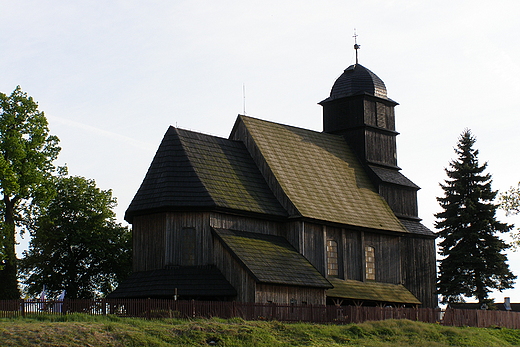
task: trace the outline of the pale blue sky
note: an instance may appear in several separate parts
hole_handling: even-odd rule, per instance
[[[357,28],[361,64],[373,71],[386,83],[389,97],[401,104],[396,107],[398,138],[398,161],[403,173],[422,188],[419,195],[420,215],[428,227],[433,228],[433,214],[439,210],[435,197],[443,194],[437,184],[445,178],[443,169],[454,156],[453,148],[460,133],[467,127],[476,135],[481,162],[488,161],[494,189],[504,190],[520,181],[518,157],[520,118],[518,103],[520,92],[520,2],[515,0],[497,1],[339,1],[208,1],[97,1],[19,0],[0,4],[0,92],[9,93],[18,85],[37,100],[49,119],[51,131],[61,139],[62,151],[58,163],[68,165],[70,173],[95,179],[102,189],[112,189],[119,202],[117,213],[120,220],[142,180],[165,131],[171,125],[224,137],[228,136],[236,116],[243,111],[243,84],[246,90],[246,111],[250,116],[321,131],[321,109],[317,103],[327,97],[334,81],[354,60],[352,29]],[[520,291],[516,289],[495,295],[500,302],[505,295],[520,303]],[[510,254],[510,266],[520,276],[520,255]]]

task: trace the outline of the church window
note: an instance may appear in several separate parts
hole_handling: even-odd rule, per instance
[[[338,245],[336,241],[334,240],[327,240],[326,250],[327,258],[327,275],[330,276],[338,276]]]
[[[365,256],[366,274],[365,276],[366,280],[376,280],[375,271],[375,251],[374,247],[370,246],[366,246],[365,249]]]

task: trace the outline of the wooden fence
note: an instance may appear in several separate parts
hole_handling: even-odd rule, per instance
[[[447,309],[444,313],[442,321],[443,325],[452,326],[490,327],[501,327],[515,329],[520,329],[520,312],[489,310],[479,310],[457,309]]]
[[[227,318],[238,317],[248,320],[274,320],[290,322],[306,322],[343,324],[392,319],[405,319],[430,323],[439,323],[450,326],[462,326],[489,327],[493,326],[520,329],[520,313],[516,312],[448,309],[444,312],[439,309],[416,308],[374,307],[353,306],[295,305],[206,301],[184,301],[149,299],[117,299],[83,300],[50,301],[0,300],[0,317],[13,317],[36,313],[65,314],[80,312],[95,315],[104,315],[111,314],[124,317],[140,317],[149,319],[164,318],[193,318],[200,317],[207,318],[216,317]]]

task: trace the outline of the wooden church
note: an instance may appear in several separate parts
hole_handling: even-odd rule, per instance
[[[384,82],[368,69],[357,63],[346,69],[334,84],[329,97],[319,103],[323,106],[323,133],[239,115],[228,139],[171,127],[167,130],[145,177],[125,215],[133,230],[133,274],[109,296],[115,298],[170,298],[206,300],[231,300],[263,303],[387,305],[437,307],[436,280],[435,235],[419,221],[417,203],[417,186],[402,174],[397,164],[394,108],[398,103],[388,98]]]

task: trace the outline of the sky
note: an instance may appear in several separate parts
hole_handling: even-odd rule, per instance
[[[143,179],[164,134],[170,125],[227,138],[237,116],[244,113],[258,118],[318,131],[322,131],[322,107],[316,104],[327,97],[334,82],[349,65],[355,63],[353,34],[355,28],[360,49],[359,62],[385,81],[389,97],[399,103],[395,110],[398,135],[398,163],[405,175],[422,188],[419,192],[419,213],[425,225],[434,230],[435,213],[441,211],[435,197],[443,195],[439,185],[446,177],[444,170],[455,155],[453,150],[461,133],[467,128],[476,136],[480,162],[488,162],[488,172],[493,175],[493,189],[504,191],[520,182],[519,146],[520,112],[518,105],[520,90],[520,2],[513,0],[482,1],[338,0],[309,1],[161,0],[77,0],[21,0],[1,2],[0,7],[0,92],[10,94],[18,85],[37,101],[48,120],[51,133],[59,137],[62,150],[56,164],[68,166],[70,174],[94,179],[101,189],[111,189],[118,200],[117,217],[122,223],[125,211]],[[499,303],[508,295],[513,302],[520,302],[520,279],[517,288],[492,295]],[[520,252],[508,252],[510,268],[520,277]],[[500,212],[500,221],[520,224],[520,217],[507,217]],[[27,240],[21,240],[20,249],[26,248]]]

